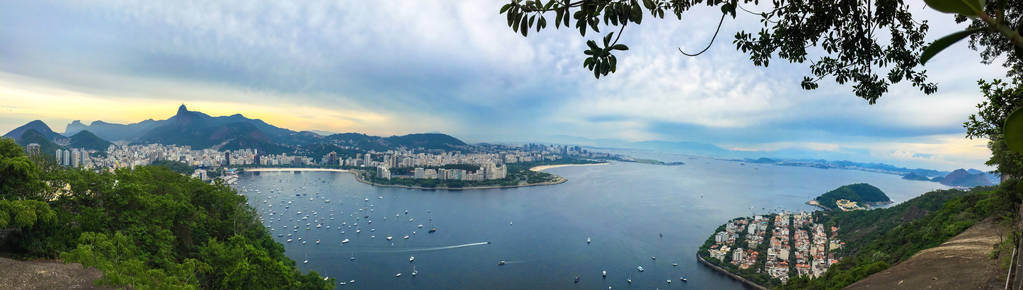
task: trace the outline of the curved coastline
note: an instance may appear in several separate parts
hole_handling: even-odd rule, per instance
[[[554,185],[563,183],[568,180],[563,177],[555,175],[557,180],[548,182],[514,185],[500,185],[478,186],[456,187],[429,187],[386,184],[375,183],[362,178],[361,174],[357,174],[356,170],[328,168],[248,168],[244,172],[293,172],[297,171],[306,172],[336,172],[349,173],[354,176],[356,181],[373,186],[382,187],[402,188],[422,190],[444,190],[455,191],[485,189],[503,189],[538,186]],[[532,171],[540,171],[551,168],[571,166],[604,165],[609,163],[600,163],[596,164],[565,164],[537,166],[529,169]]]
[[[712,269],[724,274],[735,280],[739,281],[748,286],[756,289],[767,290],[768,288],[747,279],[729,271],[718,266],[705,260],[701,257],[697,256],[698,261],[702,264],[711,268]]]

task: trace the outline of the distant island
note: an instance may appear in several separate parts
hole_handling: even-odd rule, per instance
[[[768,164],[784,166],[809,167],[823,169],[843,169],[899,175],[904,179],[908,180],[931,181],[940,183],[949,186],[968,188],[979,186],[993,185],[1000,182],[1000,176],[975,169],[958,169],[951,172],[917,168],[913,169],[900,167],[882,163],[868,163],[848,161],[808,160],[796,160],[763,158],[753,159],[747,158],[745,159],[730,159],[730,161],[759,164]]]
[[[674,166],[685,165],[685,163],[680,161],[670,162],[666,162],[652,159],[636,158],[625,158],[618,161],[639,163],[655,165],[670,166]]]
[[[820,207],[827,210],[836,210],[849,211],[863,209],[892,203],[889,197],[878,188],[866,183],[845,185],[830,191],[819,196],[813,200],[807,202],[808,204]]]

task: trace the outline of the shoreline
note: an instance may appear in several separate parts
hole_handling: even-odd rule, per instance
[[[246,172],[292,172],[296,171],[311,172],[318,172],[316,171],[325,172],[344,172],[351,173],[351,170],[345,169],[323,168],[248,168],[243,170]]]
[[[805,203],[805,204],[816,207],[824,211],[831,211],[831,209],[824,206],[815,200],[810,200],[806,202]]]
[[[603,162],[601,163],[585,163],[563,164],[545,165],[535,166],[529,169],[531,171],[538,172],[543,171],[549,169],[564,167],[590,166],[607,165],[611,164],[608,162]]]
[[[403,188],[421,190],[440,190],[455,191],[485,189],[504,189],[539,186],[555,185],[567,182],[566,178],[555,175],[558,180],[546,182],[530,184],[514,185],[496,185],[478,186],[456,187],[431,187],[413,186],[390,184],[382,184],[376,183],[363,179],[361,175],[355,170],[327,168],[252,168],[250,169],[245,169],[244,172],[294,172],[298,171],[305,172],[335,172],[348,173],[352,174],[356,181],[373,186],[380,187]],[[557,167],[566,166],[575,166],[592,165],[590,164],[565,164],[560,166],[553,165]],[[603,165],[608,163],[599,163]]]
[[[451,191],[474,190],[497,189],[504,189],[539,186],[554,185],[560,184],[565,182],[568,180],[560,176],[554,175],[559,179],[555,181],[520,185],[498,185],[478,186],[456,187],[432,187],[414,186],[391,184],[380,184],[365,180],[358,174],[352,173],[355,177],[356,181],[373,186],[382,187],[400,188],[420,190],[440,190]]]
[[[733,279],[738,281],[744,284],[744,285],[752,287],[756,289],[766,290],[770,288],[768,288],[758,284],[734,273],[728,271],[712,263],[708,262],[698,255],[697,254],[697,258],[700,263],[728,276]]]

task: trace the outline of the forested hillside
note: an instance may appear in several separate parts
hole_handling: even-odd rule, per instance
[[[76,262],[103,270],[102,284],[146,289],[193,288],[243,289],[333,289],[333,280],[321,278],[315,271],[304,275],[295,267],[295,263],[284,255],[284,247],[273,240],[243,197],[226,185],[210,185],[157,166],[139,167],[134,170],[119,170],[113,173],[98,173],[40,165],[24,156],[22,148],[9,139],[3,138],[0,142],[0,198],[0,228],[11,231],[6,237],[0,237],[0,245],[7,253],[20,257],[60,258],[66,262]]]
[[[936,246],[967,229],[975,223],[987,218],[1011,220],[1013,207],[1019,202],[1018,189],[1006,183],[1001,187],[978,187],[968,191],[954,189],[933,191],[890,208],[843,212],[816,212],[816,218],[823,220],[827,227],[839,226],[838,237],[847,243],[841,251],[842,259],[818,279],[798,278],[791,280],[780,288],[785,289],[839,289],[909,258],[919,251]]]

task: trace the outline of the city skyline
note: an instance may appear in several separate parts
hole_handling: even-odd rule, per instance
[[[238,113],[289,129],[363,133],[386,136],[420,132],[442,132],[473,142],[539,142],[602,145],[598,140],[649,141],[696,141],[754,155],[775,156],[797,151],[806,156],[942,169],[983,168],[989,154],[985,140],[965,140],[961,124],[981,100],[975,80],[1000,76],[1000,67],[979,65],[976,53],[959,44],[948,52],[958,58],[937,58],[928,67],[940,91],[930,96],[905,86],[896,86],[874,106],[849,94],[848,87],[825,83],[819,90],[803,91],[798,84],[807,66],[779,62],[767,68],[755,67],[725,39],[719,39],[703,57],[690,58],[678,54],[675,48],[705,45],[712,30],[693,29],[715,20],[709,15],[693,15],[681,24],[656,20],[647,28],[622,35],[634,48],[621,56],[618,74],[597,81],[581,67],[582,40],[563,41],[570,30],[541,33],[528,40],[508,30],[497,10],[501,1],[444,2],[427,1],[397,5],[316,2],[294,3],[254,2],[244,3],[113,2],[81,3],[55,1],[0,3],[0,103],[0,132],[39,118],[59,131],[72,120],[126,123],[169,118],[180,103],[214,116]],[[721,35],[730,35],[756,19],[739,17],[738,23],[727,24]],[[937,25],[927,33],[930,41],[958,28]],[[945,19],[953,16],[920,12],[925,19]],[[58,18],[71,29],[57,29],[47,24]],[[259,16],[269,11],[282,11],[269,20]]]

